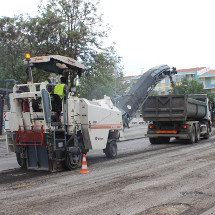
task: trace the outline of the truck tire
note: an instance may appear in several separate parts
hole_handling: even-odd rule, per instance
[[[169,143],[170,139],[170,137],[161,137],[163,138],[158,138],[158,142],[164,144],[165,143]]]
[[[106,149],[103,150],[107,158],[112,158],[112,159],[116,158],[117,154],[117,145],[115,140],[112,140],[111,142],[106,145]]]
[[[158,142],[157,143],[157,138],[149,138],[150,143],[153,144],[157,144]]]
[[[196,134],[195,133],[195,129],[193,125],[192,126],[191,128],[190,139],[186,140],[186,143],[189,144],[193,144],[195,142],[195,138]]]
[[[202,137],[205,139],[209,139],[209,130],[210,130],[208,125],[206,125],[207,127],[207,133]]]
[[[195,143],[198,143],[200,139],[200,127],[198,123],[195,127]]]

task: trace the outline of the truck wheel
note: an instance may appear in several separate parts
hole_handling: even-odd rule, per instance
[[[190,140],[189,138],[186,142],[189,144],[193,144],[195,141],[195,135],[196,137],[195,133],[195,129],[193,125],[191,129]]]
[[[26,159],[22,158],[21,157],[20,153],[16,153],[17,162],[20,166],[22,168],[26,168]]]
[[[106,145],[106,150],[105,148],[104,152],[107,158],[112,158],[112,159],[116,158],[117,154],[117,145],[115,140],[112,140],[111,142]]]
[[[195,142],[198,143],[200,139],[200,126],[198,125],[196,125],[195,130]]]
[[[204,136],[203,135],[204,139],[209,139],[209,129],[210,131],[208,124],[207,127],[207,132]]]
[[[162,138],[158,138],[158,141],[161,143],[169,143],[170,139],[170,137],[164,137]]]
[[[157,144],[158,142],[157,143],[157,138],[149,138],[150,143],[153,144]]]

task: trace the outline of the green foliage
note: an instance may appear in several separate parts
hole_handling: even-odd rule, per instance
[[[26,53],[29,52],[31,56],[52,55],[62,55],[70,57],[83,63],[86,68],[86,72],[83,76],[80,81],[81,86],[78,87],[78,92],[81,96],[89,98],[102,98],[104,94],[110,96],[114,94],[114,89],[115,77],[117,81],[117,93],[123,92],[125,87],[123,84],[120,84],[120,77],[122,77],[122,69],[119,61],[114,49],[114,45],[110,47],[104,47],[103,38],[108,37],[109,31],[108,25],[104,25],[102,19],[102,15],[98,15],[97,8],[99,1],[94,4],[90,1],[84,0],[49,0],[49,4],[40,6],[40,16],[34,17],[20,15],[13,18],[5,17],[0,18],[0,66],[1,72],[0,83],[3,88],[5,79],[12,78],[18,80],[19,83],[26,83],[26,78],[25,67],[22,63]],[[50,74],[38,70],[33,72],[34,82],[40,82],[46,80]]]
[[[18,16],[13,18],[6,17],[2,17],[0,20],[0,66],[1,72],[0,83],[0,87],[5,87],[5,83],[4,80],[7,79],[18,79],[23,81],[23,77],[21,73],[20,72],[24,68],[22,60],[24,56],[22,55],[25,48],[24,43],[24,38],[22,34],[22,26],[23,18],[22,16]]]
[[[5,87],[5,79],[14,79],[21,83],[25,83],[27,78],[25,70],[26,70],[26,66],[24,64],[25,53],[30,52],[34,55],[36,53],[35,50],[39,51],[39,46],[33,46],[29,41],[29,37],[35,41],[32,34],[26,29],[30,23],[31,19],[28,17],[23,17],[23,15],[20,15],[13,18],[5,17],[0,18],[0,66],[1,70],[0,85],[2,88]],[[45,74],[39,71],[40,72],[35,73],[34,78],[34,82],[45,80],[48,76],[48,74]]]
[[[185,77],[180,84],[174,86],[174,92],[173,89],[168,92],[171,94],[177,94],[175,95],[182,94],[207,94],[209,99],[212,101],[214,100],[214,94],[206,92],[208,91],[204,89],[203,83],[200,82],[194,79],[190,80],[187,80]]]
[[[158,96],[159,94],[159,92],[155,90],[153,90],[150,92],[150,96]]]
[[[93,55],[93,56],[90,60],[88,67],[88,69],[81,79],[80,80],[80,84],[77,88],[77,91],[80,96],[89,99],[100,99],[104,97],[104,95],[106,95],[112,97],[115,93],[115,80],[116,82],[116,94],[120,94],[124,93],[128,86],[125,84],[121,82],[123,75],[121,71],[123,69],[117,66],[120,62],[119,57],[118,59],[115,55],[109,54],[115,52],[113,50]]]

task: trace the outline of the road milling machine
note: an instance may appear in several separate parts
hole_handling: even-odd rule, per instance
[[[147,98],[149,94],[159,81],[168,75],[170,77],[177,72],[175,69],[171,69],[165,65],[154,68],[145,73],[131,89],[128,94],[119,98],[114,106],[111,99],[105,95],[103,99],[92,101],[74,96],[74,81],[77,76],[81,76],[85,69],[83,65],[71,58],[57,55],[30,58],[28,55],[25,60],[27,67],[26,72],[28,76],[27,84],[15,84],[13,88],[13,92],[9,94],[10,110],[4,113],[4,126],[6,133],[6,140],[8,151],[16,153],[17,161],[22,168],[54,171],[64,168],[69,170],[81,166],[82,156],[92,149],[102,149],[108,158],[115,158],[117,155],[117,142],[120,136],[120,131],[127,127],[134,114]],[[66,76],[70,79],[70,87],[68,95],[61,97],[53,93],[55,85],[48,82],[37,83],[33,83],[32,68],[37,68],[48,72]]]

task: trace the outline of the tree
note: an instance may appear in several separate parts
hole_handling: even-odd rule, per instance
[[[34,18],[29,16],[25,17],[21,15],[14,18],[2,17],[0,20],[0,51],[6,55],[0,55],[0,67],[3,74],[0,78],[2,84],[6,78],[14,78],[23,84],[26,78],[25,67],[22,63],[26,52],[31,53],[31,56],[35,56],[55,54],[67,56],[82,62],[86,67],[86,72],[80,81],[82,86],[78,87],[78,92],[82,95],[91,98],[93,95],[99,98],[103,97],[104,93],[108,95],[113,95],[114,80],[117,80],[118,92],[123,92],[125,86],[119,84],[120,78],[123,74],[114,49],[114,44],[110,47],[105,47],[103,43],[103,38],[108,37],[109,29],[108,25],[103,25],[102,16],[98,14],[97,10],[98,0],[95,4],[86,0],[49,0],[48,5],[40,7],[40,15]],[[49,74],[40,71],[33,73],[35,83],[46,80]],[[98,91],[93,90],[92,83],[100,88]],[[117,76],[115,76],[117,67]]]
[[[33,56],[39,49],[39,44],[33,46],[30,42],[31,40],[33,41],[37,40],[33,36],[32,32],[27,29],[28,26],[33,26],[31,18],[22,16],[24,15],[20,15],[13,18],[8,17],[4,17],[0,18],[0,64],[1,72],[0,83],[1,87],[5,87],[5,79],[16,79],[20,83],[25,83],[27,77],[25,72],[26,68],[24,62],[25,54],[32,50]],[[47,79],[48,75],[44,72],[40,71],[34,74],[35,81]]]
[[[24,18],[21,16],[17,16],[13,18],[6,17],[2,17],[0,20],[0,66],[1,72],[0,83],[1,87],[5,87],[5,83],[4,80],[7,79],[19,79],[20,81],[24,81],[23,76],[20,76],[20,75],[19,71],[23,69],[24,69],[23,61],[22,60],[24,56],[23,55],[23,50],[25,49],[24,42],[24,38],[22,34],[22,23]]]
[[[152,90],[150,93],[150,96],[158,96],[159,94],[160,93],[156,90]]]
[[[94,4],[88,1],[72,0],[62,0],[58,1],[54,0],[50,0],[48,6],[42,9],[42,20],[50,20],[47,14],[51,14],[53,22],[52,26],[56,24],[62,27],[56,26],[52,40],[53,40],[57,49],[58,53],[74,58],[75,60],[79,60],[83,62],[86,68],[86,72],[80,80],[80,84],[77,89],[80,96],[90,99],[94,98],[98,99],[103,97],[104,95],[112,96],[114,93],[114,83],[115,77],[119,83],[119,77],[123,75],[121,67],[116,77],[115,75],[116,71],[116,67],[119,68],[116,54],[113,46],[109,47],[104,47],[103,38],[107,37],[109,32],[108,25],[103,25],[102,16],[97,14],[97,9],[96,7],[99,1]],[[124,87],[121,89],[118,88],[118,92],[124,91]],[[45,27],[44,32],[48,29],[50,25]],[[125,85],[117,83],[117,86],[123,86]],[[48,31],[45,35],[49,35]],[[47,54],[50,51],[46,50]]]
[[[49,0],[48,5],[40,7],[41,16],[31,20],[35,23],[34,24],[38,30],[35,31],[35,27],[30,29],[35,33],[36,38],[40,38],[38,42],[40,43],[44,54],[50,54],[50,50],[53,54],[53,50],[57,53],[63,55],[68,56],[77,60],[80,58],[84,61],[90,56],[100,50],[104,50],[103,43],[103,38],[108,36],[109,30],[108,26],[103,24],[102,15],[98,15],[97,9],[98,1],[94,4],[90,1],[76,0]],[[41,36],[41,31],[43,33]]]
[[[175,84],[174,90],[172,89],[168,92],[171,94],[177,94],[175,95],[182,94],[207,94],[209,99],[212,101],[214,100],[214,94],[210,93],[207,92],[204,88],[203,83],[200,82],[194,79],[190,80],[187,80],[185,77],[180,84],[176,85]]]
[[[118,59],[116,55],[109,53],[115,53],[113,49],[112,51],[105,52],[94,55],[90,60],[88,69],[80,80],[80,84],[77,88],[78,92],[80,96],[89,99],[100,99],[104,97],[104,95],[106,95],[112,97],[115,93],[115,80],[116,82],[117,89],[116,90],[117,94],[123,94],[127,88],[129,86],[125,83],[121,82],[123,76],[122,69],[119,65],[120,63],[119,57]]]

